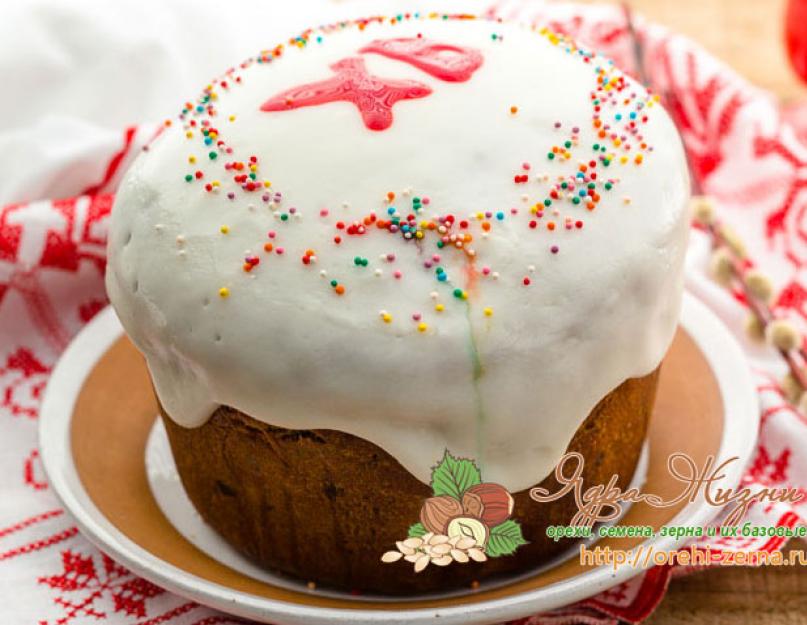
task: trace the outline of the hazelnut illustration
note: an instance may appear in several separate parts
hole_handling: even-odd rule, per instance
[[[456,499],[447,495],[443,495],[430,498],[425,501],[421,509],[420,518],[422,524],[427,530],[436,534],[446,534],[446,529],[449,522],[452,518],[463,514],[462,504]]]
[[[489,527],[495,527],[508,519],[513,511],[514,500],[508,491],[501,485],[494,483],[483,483],[468,488],[463,495],[462,502],[463,512],[467,515],[478,518]]]
[[[478,546],[484,546],[488,537],[488,530],[484,523],[478,519],[466,516],[459,516],[452,519],[448,524],[446,532],[450,539],[458,536],[462,539],[473,539]]]

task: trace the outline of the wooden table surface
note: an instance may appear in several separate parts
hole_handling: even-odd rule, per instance
[[[786,0],[630,0],[634,10],[689,36],[731,65],[752,82],[777,94],[786,104],[807,98],[807,87],[801,84],[788,64],[783,42],[783,24]],[[763,567],[758,569],[731,567],[712,570],[673,580],[667,596],[654,614],[646,623],[650,625],[673,625],[705,623],[717,625],[778,625],[807,623],[807,571],[802,567]],[[807,549],[807,542],[795,541],[789,548]]]
[[[783,28],[786,0],[629,0],[629,4],[638,12],[694,39],[717,56],[728,63],[755,84],[776,93],[787,102],[807,98],[807,87],[801,84],[789,65],[783,43]],[[577,0],[590,3],[612,3],[607,0]]]

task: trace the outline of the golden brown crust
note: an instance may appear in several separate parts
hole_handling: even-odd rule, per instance
[[[407,535],[408,527],[419,519],[422,502],[432,494],[429,487],[415,478],[384,450],[366,440],[334,430],[290,430],[265,424],[229,407],[220,407],[204,425],[193,429],[182,428],[162,413],[172,449],[185,490],[204,519],[242,553],[267,568],[324,586],[359,592],[401,595],[468,587],[471,583],[535,568],[568,548],[570,540],[555,542],[544,535],[547,526],[568,524],[577,508],[571,496],[549,504],[535,503],[527,490],[516,493],[513,518],[519,521],[528,543],[512,554],[483,562],[443,567],[432,566],[417,575],[405,563],[383,564],[379,556]],[[658,370],[645,377],[628,380],[603,398],[577,431],[567,449],[581,453],[586,460],[583,477],[587,485],[606,483],[616,473],[623,489],[630,482],[643,445],[655,394]],[[551,475],[540,484],[555,491],[557,483]]]

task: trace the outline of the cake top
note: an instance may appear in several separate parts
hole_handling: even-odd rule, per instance
[[[205,422],[218,405],[229,405],[278,427],[339,429],[376,442],[424,482],[443,451],[476,459],[490,479],[517,491],[541,480],[553,467],[581,422],[602,397],[627,378],[652,372],[667,349],[677,322],[687,230],[688,177],[680,140],[657,99],[601,57],[548,30],[461,15],[415,14],[342,22],[307,31],[232,68],[189,101],[127,173],[113,210],[107,279],[109,295],[127,332],[146,356],[160,399],[171,418],[188,427]]]

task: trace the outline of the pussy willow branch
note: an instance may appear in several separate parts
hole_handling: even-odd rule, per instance
[[[749,287],[744,277],[744,271],[740,262],[731,254],[731,268],[732,274],[743,293],[748,307],[759,322],[763,332],[775,317],[767,303],[756,297]],[[775,347],[787,364],[793,377],[802,389],[807,389],[807,376],[804,370],[795,359],[791,351]],[[730,249],[725,238],[715,224],[706,224],[705,228],[711,237],[713,248],[723,247]],[[806,360],[803,348],[797,350],[802,358]]]
[[[747,282],[744,269],[718,226],[713,223],[703,224],[710,236],[713,249],[724,248],[730,250],[730,265],[732,276],[742,291],[749,309],[759,323],[763,333],[775,316],[767,302],[755,296]],[[631,7],[623,2],[622,7],[627,26],[628,34],[631,39],[633,53],[637,74],[646,87],[655,92],[645,65],[644,47],[635,27]],[[779,348],[775,348],[786,362],[792,376],[803,390],[807,390],[807,374],[794,357],[793,352]],[[678,118],[678,107],[674,106],[677,102],[675,95],[666,88],[657,92],[680,134],[680,122]],[[703,188],[698,174],[693,165],[689,151],[685,149],[686,162],[690,173],[691,187],[693,195],[703,195]],[[797,351],[803,360],[807,363],[807,353],[802,345]]]

